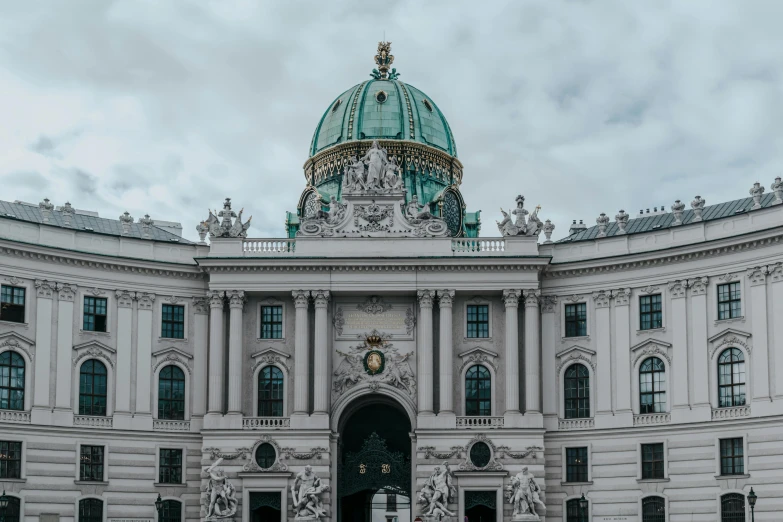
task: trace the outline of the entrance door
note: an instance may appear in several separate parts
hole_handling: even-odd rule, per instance
[[[496,509],[496,491],[465,491],[465,515],[468,522],[496,522],[497,518]]]
[[[281,494],[278,492],[250,492],[249,499],[250,522],[284,522],[281,511]]]

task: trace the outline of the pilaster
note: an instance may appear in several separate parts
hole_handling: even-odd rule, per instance
[[[692,399],[692,406],[690,418],[691,422],[706,421],[711,420],[711,408],[709,396],[710,390],[710,371],[708,341],[708,316],[707,301],[708,277],[699,277],[686,281],[690,292],[690,327],[692,343],[691,351],[693,366],[690,392]]]
[[[504,425],[508,427],[522,427],[522,416],[519,401],[519,348],[518,325],[518,305],[522,290],[508,289],[503,291],[503,298],[505,309],[505,375],[506,379]]]
[[[58,283],[57,285],[59,304],[58,302],[57,357],[57,370],[53,373],[56,375],[55,408],[53,412],[53,424],[67,426],[73,426],[73,410],[71,404],[71,396],[72,390],[71,386],[74,309],[74,301],[76,297],[77,285]]]
[[[772,300],[771,298],[772,310],[768,311],[770,317],[774,317],[779,318],[783,317],[783,264],[779,263],[769,267],[771,285]],[[774,393],[776,397],[783,397],[783,350],[773,350],[772,351],[775,381],[774,382]],[[778,319],[772,322],[772,332],[773,336],[771,346],[779,346],[783,345],[783,320]]]
[[[323,422],[323,428],[328,429],[328,414],[330,406],[330,381],[331,373],[329,369],[328,324],[327,315],[330,292],[326,290],[313,291],[315,313],[314,336],[314,395],[313,416],[321,417]]]
[[[541,301],[542,373],[543,380],[547,383],[558,383],[556,372],[556,340],[559,335],[556,324],[556,312],[558,304],[557,296],[543,295]],[[558,414],[557,393],[543,393],[543,409],[544,421],[546,429],[557,429],[558,421]]]
[[[292,416],[292,427],[302,425],[301,418],[309,416],[309,380],[308,375],[309,371],[308,322],[310,291],[302,290],[293,290],[292,295],[295,307],[295,356],[294,364],[295,368],[294,377],[294,408]]]
[[[50,399],[50,387],[53,315],[53,300],[56,289],[56,283],[48,280],[35,280],[34,284],[36,289],[36,322],[35,335],[36,349],[34,363],[34,382],[33,405],[31,415],[32,424],[51,424],[52,419]]]
[[[750,317],[752,317],[752,332],[753,344],[751,373],[752,377],[752,401],[755,414],[762,413],[764,408],[771,405],[769,382],[769,361],[767,295],[767,276],[770,270],[765,266],[752,268],[747,270],[747,275],[750,285]]]
[[[152,374],[151,359],[153,328],[153,310],[156,294],[144,292],[136,293],[138,311],[136,328],[137,336],[136,361],[136,402],[132,429],[139,430],[152,430],[151,398]]]
[[[610,304],[611,294],[607,291],[597,291],[592,294],[595,313],[595,324],[597,361],[596,404],[595,423],[597,428],[616,427],[612,409],[612,372]]]
[[[433,361],[433,316],[432,311],[435,292],[430,290],[419,290],[417,293],[420,309],[418,324],[417,374],[418,382],[418,416],[434,416]]]
[[[617,421],[630,426],[633,422],[633,413],[631,401],[632,395],[631,380],[632,372],[630,359],[631,333],[630,301],[632,293],[630,288],[623,288],[612,291],[612,297],[614,301],[614,337],[615,345],[614,350],[616,367],[614,368],[616,405],[615,416]]]
[[[224,291],[207,291],[206,296],[209,302],[210,311],[209,328],[209,381],[208,412],[204,420],[205,427],[217,426],[223,411],[223,330]]]
[[[228,372],[228,427],[235,429],[241,429],[242,415],[242,362],[243,332],[243,310],[246,300],[244,291],[239,290],[232,290],[225,293],[229,304],[229,349]]]
[[[667,283],[671,302],[671,322],[673,353],[673,363],[670,369],[670,388],[672,392],[672,421],[677,422],[687,422],[690,414],[690,401],[689,392],[690,370],[693,365],[688,340],[688,315],[686,295],[688,284],[684,279]]]
[[[208,346],[209,324],[209,303],[206,297],[192,297],[192,304],[194,315],[194,382],[207,383],[209,378],[208,373]],[[193,394],[193,402],[191,424],[203,424],[203,417],[207,411],[207,385],[199,385],[194,387]],[[200,430],[201,426],[195,426],[196,430]]]
[[[455,294],[455,290],[438,290],[440,316],[439,331],[439,365],[440,373],[439,377],[440,385],[439,403],[440,407],[438,417],[455,417],[453,397],[453,351],[453,301]]]
[[[116,395],[114,421],[114,426],[120,429],[131,429],[132,424],[131,401],[132,340],[133,324],[133,303],[136,299],[136,293],[130,291],[117,289],[115,293],[117,304],[117,361],[115,385]]]

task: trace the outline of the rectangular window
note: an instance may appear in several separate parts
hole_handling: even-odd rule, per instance
[[[181,305],[176,305],[162,304],[162,330],[161,337],[165,338],[184,339],[184,311],[185,307]]]
[[[664,443],[655,443],[651,444],[641,444],[642,460],[642,479],[661,479],[665,478],[664,467]]]
[[[731,283],[723,284],[717,286],[718,296],[718,320],[737,318],[741,316],[741,297],[740,282],[735,282]]]
[[[84,299],[83,320],[83,331],[107,332],[107,298],[87,297],[86,295]]]
[[[80,459],[80,481],[95,481],[102,482],[104,479],[104,446],[82,445]]]
[[[586,303],[578,303],[576,304],[569,304],[565,305],[565,317],[566,337],[581,337],[587,335],[586,320]]]
[[[183,450],[179,449],[160,449],[159,472],[159,483],[164,484],[182,484],[182,479]]]
[[[387,492],[386,495],[386,512],[393,512],[397,511],[397,503],[396,494]]]
[[[489,338],[489,319],[488,315],[489,311],[489,305],[467,305],[467,338]]]
[[[566,482],[573,483],[581,483],[588,482],[588,450],[585,446],[578,448],[566,448]]]
[[[743,438],[724,439],[720,439],[720,463],[721,475],[741,475],[745,474],[744,465],[744,449]]]
[[[645,330],[662,328],[662,298],[661,294],[654,294],[656,295],[640,296],[640,330]]]
[[[2,285],[0,295],[0,320],[19,323],[24,323],[25,319],[25,288]]]
[[[22,446],[22,442],[6,441],[0,441],[0,479],[21,479]]]
[[[273,305],[271,306],[261,306],[261,326],[260,339],[283,339],[283,305]]]

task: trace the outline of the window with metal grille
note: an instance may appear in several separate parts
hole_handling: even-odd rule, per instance
[[[0,320],[19,323],[24,323],[25,319],[25,288],[2,285],[0,291]]]
[[[181,305],[162,304],[162,330],[161,337],[167,338],[184,339],[184,311],[185,307]]]
[[[103,298],[91,297],[85,296],[83,308],[83,330],[88,331],[103,332],[107,332],[107,299]]]
[[[566,482],[573,483],[571,482],[579,483],[588,482],[588,447],[579,447],[577,448],[566,448]]]
[[[158,418],[166,420],[183,420],[185,417],[185,376],[183,371],[176,365],[169,365],[160,370],[158,381],[159,388],[158,393]]]
[[[656,295],[640,296],[640,330],[646,330],[660,328],[662,327],[662,299],[661,294],[654,294]]]
[[[642,522],[666,522],[666,505],[664,497],[653,496],[642,499]]]
[[[271,306],[261,306],[261,326],[260,339],[279,339],[283,338],[283,305],[275,305]]]
[[[489,338],[489,319],[488,315],[489,311],[489,305],[467,305],[467,338]]]
[[[589,522],[588,511],[589,513],[589,507],[584,509],[580,507],[580,499],[573,499],[566,502],[566,522]]]
[[[745,498],[743,495],[736,493],[732,493],[721,496],[721,522],[745,522]]]
[[[641,444],[642,460],[642,479],[661,479],[665,478],[664,465],[665,465],[664,452],[664,447],[663,443],[654,443],[650,444]]]
[[[482,365],[475,365],[467,370],[465,380],[465,415],[470,416],[491,416],[491,375],[488,369]]]
[[[21,503],[19,498],[7,495],[8,503],[6,508],[5,508],[4,512],[0,512],[0,522],[20,522],[21,508]]]
[[[261,369],[258,378],[258,416],[263,416],[279,417],[283,416],[283,403],[284,385],[283,374],[281,370],[274,366],[268,366]]]
[[[720,439],[720,465],[721,475],[741,475],[745,474],[744,463],[744,449],[743,438]]]
[[[565,305],[565,323],[566,337],[579,337],[587,335],[586,314],[586,303],[578,303],[576,304],[569,304]]]
[[[585,366],[581,364],[573,364],[566,369],[564,381],[565,413],[565,418],[569,419],[576,418],[589,418],[591,414],[590,409],[590,387],[589,372]]]
[[[14,441],[0,441],[0,479],[21,479],[21,474],[22,448],[22,443]]]
[[[165,449],[161,448],[159,458],[159,478],[158,482],[162,484],[182,484],[183,449]]]
[[[262,469],[271,469],[274,465],[277,459],[277,452],[273,445],[268,443],[262,443],[257,447],[255,454],[256,464]]]
[[[105,416],[107,411],[107,373],[106,366],[98,360],[92,359],[82,364],[80,371],[79,415],[84,415]]]
[[[158,519],[159,522],[181,522],[182,518],[182,506],[181,502],[174,500],[163,500],[160,515]]]
[[[718,300],[718,320],[735,318],[741,316],[741,291],[739,282],[723,284],[717,286]]]
[[[719,402],[719,407],[727,407],[742,406],[746,404],[745,389],[745,364],[743,352],[737,348],[728,348],[719,355],[718,366]]]
[[[102,482],[104,479],[104,446],[85,445],[81,445],[80,454],[80,481],[93,481]]]
[[[666,399],[666,389],[665,366],[661,359],[655,357],[651,357],[642,362],[639,372],[640,412],[642,414],[658,413],[665,412],[667,408]]]
[[[25,376],[25,362],[22,356],[15,352],[8,350],[0,354],[0,409],[19,410],[24,410]]]
[[[79,513],[78,522],[102,522],[103,518],[103,501],[99,499],[89,498],[87,499],[83,499],[79,501]]]

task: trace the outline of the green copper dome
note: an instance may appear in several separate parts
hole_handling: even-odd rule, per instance
[[[433,100],[417,88],[393,78],[371,79],[359,84],[344,92],[328,107],[315,130],[309,153],[311,157],[323,150],[342,143],[361,140],[408,140],[428,145],[455,157],[457,153],[454,139],[447,121]]]

